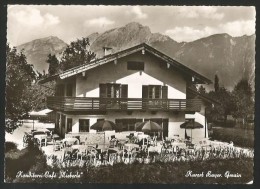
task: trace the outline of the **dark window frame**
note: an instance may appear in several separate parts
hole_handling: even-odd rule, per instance
[[[143,90],[142,93],[142,98],[153,99],[168,99],[168,86],[158,85],[143,85],[142,90]]]
[[[138,122],[142,122],[143,120],[144,119],[130,118],[124,118],[120,119],[115,119],[116,126],[117,124],[120,129],[120,131],[134,131],[136,130],[135,125]]]
[[[67,129],[67,133],[72,132],[72,127],[73,119],[71,118],[67,118]],[[71,123],[70,127],[68,123],[71,122]]]
[[[90,120],[88,119],[79,119],[79,132],[89,132],[90,128]],[[83,121],[86,121],[87,124],[85,125],[81,125],[82,120]],[[87,128],[84,128],[85,127]]]
[[[128,96],[128,86],[127,84],[113,83],[100,83],[99,86],[100,90],[99,95],[101,98],[127,98]]]

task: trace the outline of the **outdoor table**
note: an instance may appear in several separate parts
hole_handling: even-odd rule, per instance
[[[82,161],[82,157],[84,153],[86,155],[87,146],[83,145],[73,145],[70,147],[74,150],[77,150],[77,160],[80,154],[81,158]]]
[[[174,142],[170,144],[174,147],[175,146],[181,147],[185,147],[187,145],[184,143],[178,142]]]
[[[104,144],[99,144],[97,148],[95,149],[100,150],[101,150],[101,152],[106,150],[109,149],[108,145]]]
[[[149,152],[156,152],[161,153],[161,147],[155,146],[150,146],[148,149],[148,155],[149,157]]]
[[[139,141],[141,141],[143,139],[151,137],[150,136],[146,134],[142,134],[144,135],[137,135],[138,142]]]
[[[72,149],[85,150],[87,149],[87,146],[86,145],[82,145],[76,144],[78,145],[72,145],[71,147]]]
[[[62,140],[62,143],[68,145],[72,145],[76,143],[76,141],[78,145],[79,141],[77,138],[66,138]]]
[[[119,139],[118,144],[119,149],[122,149],[124,145],[129,141],[125,140],[120,140]]]
[[[57,140],[60,139],[60,136],[56,134],[53,134],[52,136],[53,140]]]
[[[137,144],[128,143],[123,146],[129,149],[126,150],[130,149],[128,150],[132,150],[134,148],[139,148],[139,145]]]

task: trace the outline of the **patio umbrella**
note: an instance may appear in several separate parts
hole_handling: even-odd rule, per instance
[[[39,118],[40,117],[45,117],[46,115],[40,112],[32,111],[28,113],[30,118],[34,119],[33,120],[33,131],[34,129],[34,120]]]
[[[181,123],[180,128],[184,128],[185,130],[185,139],[187,135],[186,130],[187,129],[191,129],[191,141],[192,139],[192,129],[196,129],[203,128],[203,125],[193,120],[189,120],[185,121],[182,125]]]
[[[155,122],[148,120],[150,121],[143,122],[139,122],[135,124],[136,129],[137,131],[150,132],[155,132],[162,131],[162,127],[158,124]]]
[[[106,120],[101,120],[103,121],[98,121],[91,126],[90,128],[98,131],[103,131],[112,130],[116,130],[117,128],[116,124],[114,122]]]
[[[91,126],[90,128],[98,131],[103,131],[112,130],[116,130],[117,128],[116,124],[114,122],[106,120],[101,120],[103,121],[98,121]],[[104,135],[104,144],[105,142],[105,133]]]
[[[155,132],[162,131],[162,127],[158,124],[155,122],[148,120],[150,121],[141,122],[137,122],[135,125],[135,127],[137,131],[150,132]],[[144,143],[144,138],[143,140],[143,145]]]

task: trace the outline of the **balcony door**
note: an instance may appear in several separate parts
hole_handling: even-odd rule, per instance
[[[126,108],[128,93],[128,85],[124,85],[116,83],[108,83],[104,84],[100,84],[100,108],[103,109],[122,109]],[[121,99],[122,98],[124,99]]]
[[[143,109],[156,109],[165,108],[167,107],[168,91],[168,86],[154,85],[143,85],[142,88],[142,97],[143,99],[142,103]]]

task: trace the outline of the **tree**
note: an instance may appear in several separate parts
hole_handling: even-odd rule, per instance
[[[221,103],[216,105],[215,105],[213,109],[211,110],[211,114],[210,116],[212,120],[217,120],[223,118],[224,120],[224,124],[226,124],[227,119],[227,115],[229,115],[233,113],[234,110],[235,112],[235,106],[234,97],[230,91],[223,87],[220,87],[218,91],[216,91],[218,92],[212,91],[209,92],[209,96],[219,102]]]
[[[215,75],[214,84],[214,86],[215,92],[219,91],[219,79],[217,75]]]
[[[206,91],[205,86],[204,88],[201,84],[198,90],[200,94],[206,94]]]
[[[53,75],[57,73],[58,73],[59,69],[59,61],[56,56],[57,55],[53,55],[49,54],[48,56],[48,60],[47,58],[46,62],[49,63],[48,73],[49,75]]]
[[[6,131],[11,132],[19,126],[19,120],[21,116],[31,110],[30,97],[26,93],[26,92],[36,78],[36,75],[33,69],[33,66],[27,63],[26,57],[23,52],[17,52],[17,48],[10,48],[7,43],[6,50],[6,59],[7,63],[6,70]]]
[[[241,79],[236,85],[234,88],[233,93],[235,101],[236,106],[236,110],[233,114],[234,117],[237,118],[242,118],[243,120],[243,124],[244,124],[248,116],[249,115],[254,113],[254,104],[252,88],[250,84],[247,79]]]
[[[94,59],[96,55],[88,50],[89,45],[89,39],[87,38],[83,38],[80,40],[81,39],[77,39],[77,41],[71,42],[71,44],[67,46],[63,53],[62,52],[62,57],[60,63],[60,67],[62,71],[72,68],[79,65],[88,63],[93,59]]]
[[[46,100],[45,102],[46,96],[53,96],[55,91],[55,81],[51,81],[43,85],[41,85],[37,83],[32,84],[25,92],[27,96],[30,96],[30,104],[33,110],[41,110],[47,108],[46,105]]]

